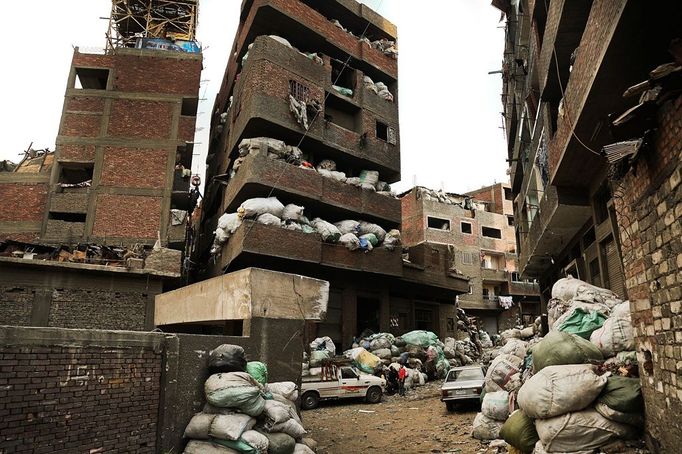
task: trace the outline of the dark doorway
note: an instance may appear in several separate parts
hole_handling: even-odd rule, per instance
[[[364,330],[368,329],[375,333],[379,332],[380,301],[376,298],[358,297],[357,300],[357,329],[356,334],[360,335]]]
[[[434,331],[435,326],[434,319],[434,312],[432,309],[425,307],[415,307],[415,330],[421,330]]]

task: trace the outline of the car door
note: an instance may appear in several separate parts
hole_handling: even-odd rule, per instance
[[[363,379],[350,367],[341,367],[341,385],[340,389],[341,393],[340,397],[353,397],[364,396],[365,392],[369,385],[369,381]]]

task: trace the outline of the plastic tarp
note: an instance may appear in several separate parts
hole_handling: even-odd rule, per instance
[[[537,344],[533,348],[533,365],[535,374],[547,366],[567,364],[585,364],[594,361],[602,361],[604,357],[597,347],[589,341],[573,334],[557,331],[551,331]]]
[[[525,382],[518,393],[517,400],[519,406],[530,418],[549,418],[571,412],[581,410],[589,406],[601,392],[607,381],[607,376],[600,376],[596,374],[596,366],[580,364],[581,365],[569,365],[549,366],[544,368]]]
[[[253,377],[256,381],[262,385],[265,385],[267,382],[268,372],[267,367],[264,363],[256,361],[247,362],[246,368],[246,372]]]
[[[404,334],[400,337],[408,344],[420,346],[425,348],[432,345],[436,345],[438,341],[438,337],[435,333],[428,331],[420,330],[416,330]]]
[[[591,311],[586,310],[580,307],[575,307],[557,328],[560,331],[566,332],[577,335],[589,341],[591,333],[603,325],[607,318],[605,315],[595,310]]]

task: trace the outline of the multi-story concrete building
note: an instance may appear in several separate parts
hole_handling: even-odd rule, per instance
[[[495,184],[464,195],[434,191],[421,187],[416,187],[401,195],[403,221],[402,228],[403,240],[406,245],[417,245],[425,242],[445,244],[451,249],[452,266],[469,278],[469,292],[458,296],[459,307],[466,310],[467,314],[479,317],[485,329],[491,333],[496,333],[519,323],[531,324],[540,313],[540,298],[537,284],[520,278],[518,271],[510,188],[503,184]],[[510,297],[513,305],[505,310],[499,298],[508,301]]]
[[[111,41],[105,53],[85,53],[75,48],[67,80],[63,111],[54,153],[33,157],[31,150],[18,170],[0,173],[0,192],[5,208],[0,218],[0,261],[0,300],[6,308],[2,322],[8,324],[91,328],[152,329],[154,295],[161,292],[164,282],[179,283],[182,251],[184,247],[188,212],[191,208],[190,178],[202,56],[195,47],[188,52],[164,39],[154,40],[150,29],[140,29],[142,22],[129,16],[118,0],[113,0],[112,20],[120,29],[116,32],[132,39]],[[170,36],[173,14],[194,20],[195,16],[184,14],[186,7],[193,11],[196,2],[185,1],[159,19],[158,5],[150,1],[144,18],[164,36]],[[150,253],[148,248],[158,241],[163,248]],[[194,28],[183,38],[192,44]],[[146,38],[137,38],[142,31]]]
[[[401,332],[417,327],[445,334],[454,332],[454,318],[449,326],[444,311],[454,305],[456,294],[466,291],[467,280],[450,272],[446,247],[422,245],[413,252],[414,260],[404,264],[400,248],[390,250],[382,246],[365,253],[321,241],[321,236],[245,220],[213,258],[209,253],[218,219],[224,213],[234,212],[249,198],[275,196],[284,204],[302,205],[308,218],[320,217],[330,222],[352,219],[375,222],[387,230],[399,227],[401,220],[400,200],[392,196],[350,184],[260,153],[240,156],[238,148],[243,139],[267,137],[301,148],[306,161],[315,165],[330,158],[348,178],[360,177],[363,171],[378,171],[381,180],[390,184],[400,179],[397,54],[391,44],[396,40],[396,27],[367,7],[352,0],[315,1],[247,0],[242,5],[241,21],[214,110],[211,132],[205,195],[202,207],[201,229],[193,239],[197,280],[250,266],[293,272],[330,281],[331,287],[326,321],[311,328],[311,335],[329,335],[341,347],[349,346],[353,338],[365,329]],[[307,105],[307,113],[292,114],[297,105]],[[366,78],[386,85],[379,89]]]
[[[513,3],[499,0],[493,3],[508,15],[503,72],[503,100],[522,275],[539,279],[544,294],[555,279],[569,273],[600,286],[609,287],[630,302],[645,403],[650,447],[656,452],[675,452],[682,438],[682,427],[673,416],[682,410],[682,390],[676,365],[681,362],[679,321],[682,293],[680,282],[682,217],[680,122],[682,117],[680,24],[682,11],[677,1],[650,3],[625,0],[565,1],[521,1]]]

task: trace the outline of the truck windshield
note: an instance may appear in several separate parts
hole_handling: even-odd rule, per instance
[[[474,369],[451,370],[447,377],[447,382],[461,381],[472,380],[478,380],[483,378],[482,372],[480,368]]]

